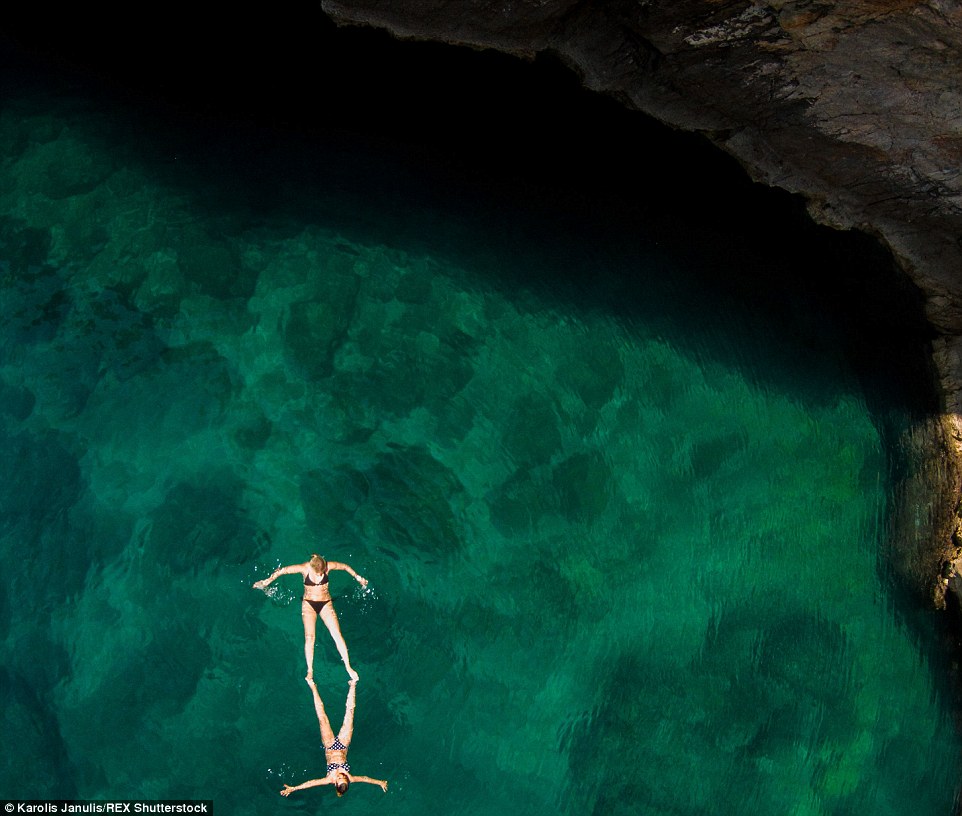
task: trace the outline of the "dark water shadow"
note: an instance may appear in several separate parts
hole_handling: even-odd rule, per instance
[[[930,330],[922,318],[921,297],[876,241],[861,233],[839,233],[813,224],[799,198],[752,183],[735,162],[698,135],[677,132],[580,87],[577,78],[549,55],[527,63],[501,54],[398,40],[381,31],[335,27],[314,4],[300,3],[281,18],[235,15],[205,22],[175,3],[146,30],[118,36],[85,11],[34,33],[28,11],[12,23],[4,76],[14,89],[39,80],[63,96],[79,86],[123,101],[129,113],[117,140],[133,145],[146,164],[195,194],[218,227],[230,233],[284,220],[329,221],[349,235],[435,255],[467,252],[476,263],[478,244],[504,254],[525,245],[539,247],[542,263],[528,270],[492,260],[482,275],[510,289],[532,287],[540,297],[572,309],[594,310],[658,327],[667,301],[681,314],[704,315],[671,341],[683,352],[735,366],[745,355],[712,345],[713,315],[729,308],[764,317],[757,336],[744,338],[745,352],[772,354],[771,364],[754,366],[752,374],[772,387],[803,400],[825,399],[804,386],[809,377],[824,381],[820,349],[842,345],[876,415],[897,408],[924,417],[938,409],[931,385]],[[812,355],[777,349],[771,326],[802,338]],[[360,211],[378,211],[377,221],[353,221],[344,203],[354,197]],[[333,194],[339,198],[337,210],[323,211]]]

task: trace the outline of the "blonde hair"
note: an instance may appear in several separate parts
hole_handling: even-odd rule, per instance
[[[319,574],[324,574],[327,570],[327,563],[324,558],[315,553],[311,557],[309,564],[310,568]]]

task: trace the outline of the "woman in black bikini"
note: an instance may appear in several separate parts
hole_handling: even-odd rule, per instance
[[[305,658],[307,666],[307,680],[312,682],[316,621],[319,615],[330,633],[352,681],[357,681],[359,676],[351,666],[345,641],[341,633],[336,613],[334,609],[328,585],[330,570],[342,570],[348,572],[363,586],[367,586],[367,580],[355,572],[349,565],[339,562],[327,561],[315,553],[309,562],[279,568],[267,578],[252,584],[255,589],[265,589],[279,576],[289,574],[301,574],[304,578],[304,591],[301,609],[305,640]]]
[[[286,797],[295,791],[322,785],[333,785],[339,797],[346,793],[351,782],[362,782],[379,785],[385,792],[388,785],[387,781],[358,775],[352,775],[347,760],[347,752],[352,738],[356,691],[356,681],[351,681],[346,703],[345,716],[339,733],[335,737],[314,681],[308,677],[307,682],[311,689],[320,730],[327,766],[327,774],[324,778],[313,779],[296,786],[285,785],[280,794]]]

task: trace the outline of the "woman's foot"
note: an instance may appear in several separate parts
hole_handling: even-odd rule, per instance
[[[351,678],[351,682],[356,683],[359,679],[358,673],[349,666],[346,666],[348,673]]]

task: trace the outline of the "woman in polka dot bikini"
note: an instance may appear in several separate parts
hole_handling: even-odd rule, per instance
[[[280,794],[286,797],[295,791],[322,785],[333,785],[339,797],[346,793],[351,782],[362,782],[379,785],[386,792],[388,784],[386,780],[380,780],[350,773],[350,766],[347,762],[347,752],[352,738],[356,691],[356,681],[351,680],[347,699],[344,719],[339,734],[335,736],[313,679],[306,678],[312,692],[327,764],[327,776],[307,781],[295,786],[285,785]]]

